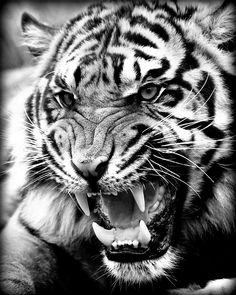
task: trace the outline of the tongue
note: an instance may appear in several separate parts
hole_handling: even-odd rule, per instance
[[[131,192],[123,192],[118,194],[118,196],[106,196],[108,195],[102,196],[103,211],[109,216],[110,221],[113,226],[121,228],[125,228],[137,226],[139,220],[144,219],[145,219],[145,213],[143,212],[145,207],[144,202],[144,200],[141,206],[142,212],[140,209],[140,205],[139,205]]]

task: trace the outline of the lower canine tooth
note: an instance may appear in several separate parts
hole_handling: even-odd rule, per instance
[[[94,232],[99,241],[103,244],[108,247],[112,245],[112,243],[114,240],[114,233],[115,229],[114,228],[110,230],[105,229],[99,225],[95,222],[93,222],[92,225]]]
[[[116,250],[118,247],[117,242],[115,240],[112,244],[112,245]]]
[[[144,221],[142,219],[140,222],[140,230],[139,234],[138,239],[141,244],[145,246],[149,243],[151,239],[151,235]]]

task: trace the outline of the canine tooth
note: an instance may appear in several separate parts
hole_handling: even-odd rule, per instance
[[[138,186],[131,190],[134,198],[141,212],[144,212],[145,210],[145,201],[144,197],[143,188],[142,186]]]
[[[117,241],[114,241],[112,244],[112,245],[116,250],[118,248]]]
[[[114,240],[114,228],[110,230],[105,229],[99,225],[95,222],[93,222],[92,225],[94,232],[99,241],[103,244],[108,247],[112,245],[112,243]]]
[[[134,247],[135,248],[137,248],[139,244],[139,241],[138,240],[134,240],[133,239],[132,244]]]
[[[77,192],[75,193],[74,193],[77,202],[84,213],[84,214],[88,216],[90,215],[90,211],[88,203],[87,196],[85,193]]]
[[[139,234],[138,239],[141,244],[145,246],[149,243],[151,239],[151,235],[144,221],[142,219],[140,222],[140,230]]]

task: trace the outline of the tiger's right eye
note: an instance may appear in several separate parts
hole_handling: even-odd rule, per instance
[[[54,96],[58,103],[62,108],[71,108],[75,103],[75,98],[73,94],[65,91],[62,91],[58,93],[54,95]]]
[[[159,85],[157,85],[153,83],[148,83],[140,88],[139,93],[140,96],[143,101],[150,102],[155,102],[157,99],[162,93],[165,89],[165,88]]]

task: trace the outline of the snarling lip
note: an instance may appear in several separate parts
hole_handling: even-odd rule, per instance
[[[93,222],[92,226],[96,237],[106,249],[107,256],[110,260],[123,261],[136,261],[150,259],[158,255],[162,255],[169,247],[171,235],[173,227],[173,219],[175,210],[175,206],[171,206],[174,202],[175,198],[175,194],[162,185],[152,184],[145,185],[145,189],[140,185],[134,187],[129,190],[116,193],[104,192],[83,194],[75,194],[78,203],[86,215],[90,214],[89,206],[87,197],[97,198],[97,204],[96,212],[99,216],[100,224]]]

